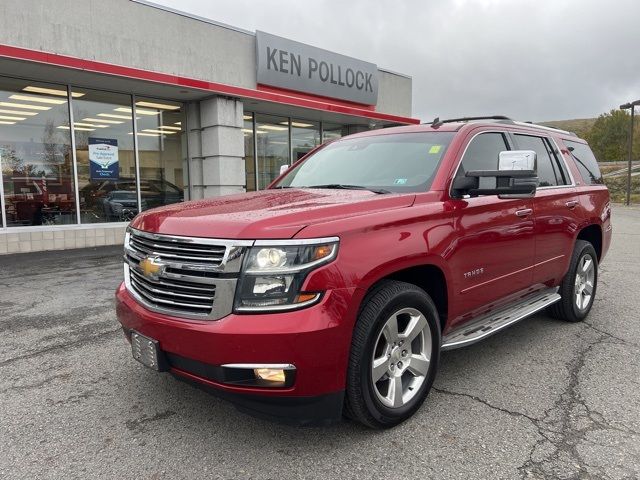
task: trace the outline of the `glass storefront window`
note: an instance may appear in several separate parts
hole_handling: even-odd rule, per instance
[[[136,174],[133,135],[133,120],[131,112],[131,96],[127,95],[86,89],[73,89],[83,95],[72,99],[75,141],[79,188],[81,223],[117,222],[131,220],[138,211],[136,187]]]
[[[138,150],[140,165],[140,181],[142,204],[142,210],[183,201],[185,184],[188,187],[187,170],[184,165],[182,143],[183,131],[185,123],[183,104],[171,101],[136,97],[137,132]]]
[[[322,143],[333,140],[338,139],[348,134],[348,127],[345,125],[335,124],[323,122],[322,129]]]
[[[314,148],[320,144],[320,126],[319,122],[292,119],[291,123],[292,161],[294,163],[305,155]]]
[[[279,174],[281,165],[290,165],[289,131],[287,118],[267,115],[256,114],[256,134],[258,165],[258,189],[265,189]]]
[[[4,191],[5,212],[7,227],[21,226],[77,223],[70,134],[68,117],[67,87],[16,79],[0,78],[0,161]]]
[[[242,129],[244,140],[245,163],[246,177],[246,191],[256,191],[255,159],[254,150],[253,114],[245,113],[243,116],[244,120]]]

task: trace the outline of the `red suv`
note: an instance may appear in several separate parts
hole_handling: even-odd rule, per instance
[[[263,191],[170,205],[142,213],[132,221],[125,240],[124,281],[117,291],[117,313],[137,361],[219,393],[247,411],[298,423],[335,421],[343,415],[380,429],[398,424],[412,415],[426,398],[437,371],[441,351],[470,345],[544,308],[558,319],[575,322],[586,318],[596,295],[599,263],[607,252],[611,237],[609,194],[588,144],[569,132],[510,120],[505,117],[485,117],[371,131],[324,144],[291,167]]]

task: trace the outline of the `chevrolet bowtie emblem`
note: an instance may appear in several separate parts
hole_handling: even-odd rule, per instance
[[[145,277],[153,279],[158,279],[164,270],[165,265],[161,263],[159,257],[148,256],[143,259],[139,262],[139,267]]]

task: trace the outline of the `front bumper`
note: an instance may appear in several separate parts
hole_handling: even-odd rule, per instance
[[[167,355],[169,372],[181,379],[192,382],[236,403],[239,407],[252,413],[300,423],[334,420],[340,417],[351,338],[355,313],[352,309],[355,288],[328,290],[319,304],[294,312],[247,315],[229,315],[217,321],[187,320],[149,311],[134,300],[122,283],[116,293],[116,307],[118,319],[126,333],[135,330],[158,341],[160,349]],[[292,364],[297,368],[294,384],[283,388],[252,387],[226,384],[204,373],[225,364],[237,363],[270,364]]]

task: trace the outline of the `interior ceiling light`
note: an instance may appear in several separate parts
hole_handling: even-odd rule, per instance
[[[61,96],[67,97],[67,90],[61,90],[41,87],[35,86],[27,86],[21,90],[28,92],[47,94]],[[84,93],[76,92],[72,92],[72,97],[77,98],[81,97],[85,95]]]
[[[74,124],[74,130],[77,131],[95,131],[95,128],[76,127]],[[68,126],[59,126],[56,128],[61,129],[69,130],[71,128]]]
[[[27,109],[43,111],[50,110],[52,107],[36,105],[24,104],[9,102],[0,102],[0,106],[7,107],[11,107]]]
[[[181,129],[180,127],[168,126],[160,126],[156,128],[163,129],[172,130],[176,131],[180,131]]]
[[[29,116],[33,116],[38,114],[38,112],[30,112],[26,111],[14,110],[0,109],[0,113],[4,113],[23,116],[24,115]]]
[[[177,125],[181,125],[181,122],[176,122],[173,124]]]
[[[5,125],[13,125],[17,122],[5,121],[0,121],[0,124]]]
[[[138,132],[138,136],[158,137],[160,136],[160,134],[150,133],[146,133]],[[133,135],[133,133],[131,132],[127,133],[130,135]]]
[[[24,117],[19,117],[11,116],[0,115],[0,119],[4,120],[19,121],[27,119]]]
[[[60,105],[66,103],[66,100],[35,96],[36,95],[29,95],[13,94],[8,98],[12,99],[24,101],[38,102],[40,103]]]
[[[246,120],[252,120],[252,115],[243,115],[243,119]]]
[[[144,129],[141,131],[146,132],[163,134],[173,134],[176,132],[158,130],[154,129]]]
[[[104,119],[92,118],[85,118],[82,120],[93,122],[99,122],[107,124],[121,124],[125,122],[120,121],[108,120]]]
[[[259,128],[265,130],[281,131],[285,131],[289,128],[285,127],[282,127],[274,125],[260,125]]]
[[[106,128],[109,126],[107,125],[99,125],[90,123],[86,123],[74,122],[74,127],[78,126],[85,127],[91,127]]]
[[[136,114],[149,115],[157,115],[161,113],[158,111],[148,110],[136,108]],[[114,111],[130,113],[133,113],[131,108],[127,107],[119,107],[114,109]]]
[[[96,115],[100,117],[115,118],[129,120],[131,120],[133,116],[129,115],[123,115],[113,114],[103,113],[99,113]],[[109,122],[108,120],[104,120],[105,122]],[[121,122],[116,122],[119,123],[123,123]]]
[[[292,121],[291,124],[293,127],[306,128],[313,127],[314,125],[312,124],[297,122]],[[280,122],[281,125],[288,125],[288,123],[286,122]]]
[[[176,110],[180,109],[180,106],[152,102],[142,101],[138,101],[137,103],[136,101],[136,106],[140,106],[145,107],[162,109],[171,110]]]

